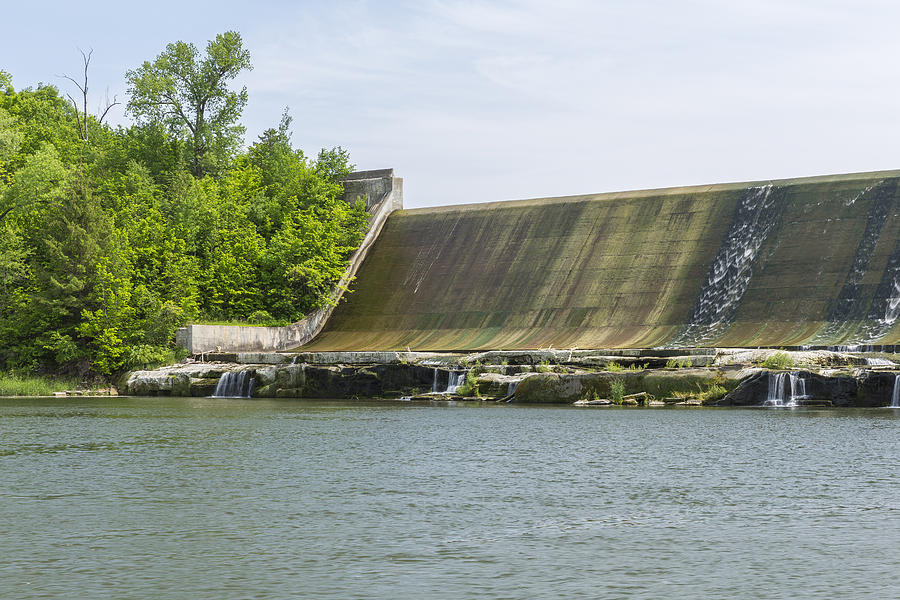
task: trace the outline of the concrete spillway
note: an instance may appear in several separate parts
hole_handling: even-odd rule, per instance
[[[311,350],[446,350],[684,346],[777,346],[899,342],[897,319],[900,314],[900,205],[897,187],[900,171],[753,182],[395,211],[361,267],[346,299],[335,309],[321,334],[305,347]]]

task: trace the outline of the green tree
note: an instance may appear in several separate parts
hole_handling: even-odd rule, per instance
[[[249,52],[243,48],[240,34],[232,30],[218,35],[207,44],[205,56],[201,57],[195,45],[181,41],[170,44],[153,62],[145,62],[141,67],[127,72],[130,99],[127,108],[140,124],[164,123],[176,137],[183,138],[188,148],[190,170],[197,177],[221,171],[240,142],[244,129],[237,122],[247,101],[246,86],[238,92],[230,90],[227,84],[243,71],[252,69]]]

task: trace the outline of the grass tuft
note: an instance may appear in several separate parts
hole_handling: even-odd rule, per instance
[[[0,396],[50,396],[55,392],[76,388],[78,384],[70,380],[12,374],[6,373],[0,373]]]

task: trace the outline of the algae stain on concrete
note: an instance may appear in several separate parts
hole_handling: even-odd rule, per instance
[[[744,346],[812,343],[837,344],[864,330],[890,344],[900,306],[900,221],[895,213],[898,171],[743,184],[731,184],[399,211],[391,216],[358,275],[351,295],[336,310],[322,334],[307,347],[318,350],[411,349],[436,350],[560,347],[618,347],[685,344]]]

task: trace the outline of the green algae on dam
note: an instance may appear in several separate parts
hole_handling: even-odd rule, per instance
[[[312,350],[448,350],[686,346],[778,346],[897,342],[895,327],[900,308],[900,211],[897,203],[899,170],[784,180],[677,188],[395,211],[388,219],[343,303],[337,307],[320,335],[305,348]]]

